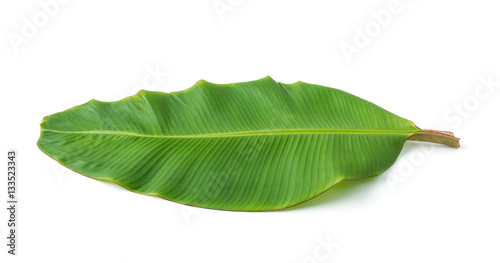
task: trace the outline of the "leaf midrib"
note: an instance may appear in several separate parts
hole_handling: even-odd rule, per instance
[[[107,130],[74,131],[65,131],[46,129],[40,129],[44,131],[59,133],[78,134],[94,134],[117,135],[141,137],[162,138],[200,138],[223,137],[259,136],[286,135],[311,134],[414,134],[417,130],[393,130],[371,129],[309,129],[287,130],[275,130],[253,131],[226,133],[201,134],[189,135],[163,135],[143,134],[131,132],[127,132]]]

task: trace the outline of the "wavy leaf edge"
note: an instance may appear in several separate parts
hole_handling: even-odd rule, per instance
[[[40,124],[41,129],[39,139],[37,143],[38,148],[47,155],[68,169],[74,172],[95,180],[113,183],[125,189],[138,194],[157,197],[179,204],[206,209],[225,211],[246,212],[258,212],[279,211],[292,209],[316,198],[331,190],[335,186],[344,181],[358,181],[372,178],[381,174],[370,175],[364,178],[356,179],[355,180],[342,178],[322,192],[302,202],[289,206],[276,209],[264,210],[244,210],[222,209],[197,206],[175,201],[161,195],[157,194],[142,193],[127,186],[116,180],[96,178],[83,174],[68,167],[60,160],[46,152],[40,145],[42,138],[44,129],[43,127],[46,121],[46,119],[56,114],[81,107],[89,103],[95,102],[100,103],[114,103],[127,101],[134,97],[141,96],[145,93],[151,92],[172,95],[186,93],[198,87],[200,83],[204,83],[204,82],[215,85],[229,85],[245,83],[250,81],[245,81],[226,84],[214,83],[201,79],[192,86],[186,89],[170,92],[141,90],[135,94],[116,101],[105,101],[92,99],[82,104],[74,106],[63,111],[57,112],[53,114],[45,116]],[[459,138],[455,137],[452,132],[432,130],[422,129],[417,126],[412,121],[413,125],[419,130],[417,130],[405,140],[420,141],[442,144],[456,148],[460,148]],[[297,81],[287,85],[291,85],[300,83],[309,84],[302,81]],[[281,82],[275,82],[279,85],[284,84]],[[389,167],[393,165],[397,158],[392,163]],[[268,76],[262,79],[268,78],[273,79]],[[339,90],[334,88],[329,87],[332,89]],[[344,92],[346,91],[338,90]]]

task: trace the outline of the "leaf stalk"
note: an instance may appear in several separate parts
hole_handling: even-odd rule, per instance
[[[407,140],[428,142],[441,144],[456,148],[460,148],[459,138],[455,137],[453,133],[452,132],[444,131],[432,130],[428,129],[424,129],[418,131],[413,135],[408,138],[409,139]]]

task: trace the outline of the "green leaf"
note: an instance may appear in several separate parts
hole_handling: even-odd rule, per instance
[[[95,179],[111,181],[137,193],[159,196],[172,201],[189,205],[214,209],[254,211],[277,210],[300,204],[324,192],[342,180],[357,180],[380,174],[394,163],[407,139],[437,142],[458,147],[458,140],[451,133],[419,129],[410,121],[395,115],[367,101],[340,90],[301,82],[290,84],[277,83],[269,77],[254,81],[222,85],[200,81],[188,90],[170,93],[144,91],[116,102],[103,102],[92,100],[84,104],[44,118],[38,145],[41,150],[68,168]]]

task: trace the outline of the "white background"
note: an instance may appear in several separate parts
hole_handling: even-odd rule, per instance
[[[494,1],[348,1],[212,1],[75,1],[45,8],[37,1],[2,1],[0,5],[0,55],[1,163],[0,198],[5,204],[7,149],[17,149],[19,168],[18,257],[6,253],[6,209],[0,209],[0,262],[353,262],[499,262],[500,230],[500,190],[498,124],[500,94],[500,4]],[[40,123],[43,117],[95,99],[111,102],[133,94],[143,88],[168,92],[186,89],[200,79],[221,83],[255,80],[268,75],[284,83],[301,81],[339,88],[364,98],[416,123],[419,127],[452,131],[461,138],[462,148],[458,149],[408,141],[394,167],[377,177],[359,182],[343,182],[315,200],[287,211],[255,213],[214,211],[189,207],[133,193],[112,184],[93,180],[68,170],[41,152],[36,146]],[[480,79],[496,82],[487,88]],[[356,52],[349,55],[342,50],[347,46]],[[161,72],[153,79],[150,71]]]

